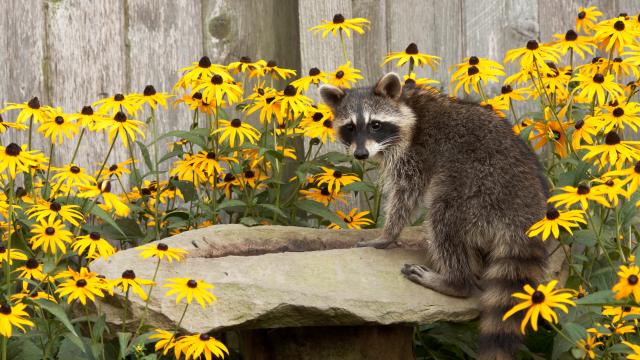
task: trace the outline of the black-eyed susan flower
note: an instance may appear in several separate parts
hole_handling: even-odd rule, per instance
[[[360,70],[351,67],[350,60],[348,62],[339,66],[334,72],[327,75],[327,82],[335,86],[345,88],[351,88],[351,85],[359,80],[364,79],[364,77],[360,74]]]
[[[186,360],[193,359],[200,359],[203,357],[208,360],[212,359],[212,355],[218,358],[224,358],[229,352],[225,345],[208,334],[203,333],[201,334],[196,334],[180,337],[175,343],[174,347],[176,358],[180,358],[183,353]]]
[[[223,65],[212,63],[208,56],[203,56],[200,60],[192,63],[192,65],[180,69],[179,72],[183,74],[179,80],[175,84],[174,89],[182,88],[185,89],[190,87],[193,88],[201,81],[211,79],[213,75],[217,75],[225,81],[232,81],[233,77],[228,73],[227,68]]]
[[[38,202],[28,209],[25,213],[29,215],[29,219],[35,218],[35,222],[40,222],[45,219],[50,220],[54,219],[59,216],[63,220],[68,222],[75,226],[80,226],[78,221],[82,221],[85,218],[79,210],[79,206],[75,205],[64,205],[54,200],[49,201],[39,200]]]
[[[418,47],[415,43],[410,43],[404,51],[398,52],[392,52],[386,55],[382,65],[384,65],[392,61],[396,61],[396,67],[400,67],[406,63],[410,64],[410,69],[414,66],[423,67],[426,65],[430,66],[435,71],[441,59],[441,58],[436,56],[420,53]]]
[[[624,184],[622,180],[615,178],[610,178],[602,177],[604,178],[594,179],[593,181],[601,184],[593,188],[593,192],[601,193],[607,196],[607,198],[613,207],[617,207],[619,203],[619,199],[621,196],[627,198],[630,196],[624,188]]]
[[[553,63],[547,63],[549,71],[542,73],[542,83],[548,94],[553,94],[557,101],[565,101],[569,94],[567,89],[572,73],[568,66],[567,67],[559,68]],[[533,98],[537,98],[538,95],[545,96],[536,91],[531,91],[530,93]]]
[[[303,89],[306,93],[311,84],[318,86],[322,83],[326,83],[327,74],[323,72],[319,69],[314,67],[309,70],[308,75],[300,78],[291,82],[291,85],[299,89]]]
[[[3,245],[0,245],[0,266],[4,263],[9,263],[7,264],[12,265],[14,260],[24,261],[28,259],[27,255],[21,251],[16,249],[9,249]]]
[[[162,354],[165,355],[174,347],[176,338],[176,334],[172,332],[161,329],[155,328],[153,333],[148,338],[156,342],[154,348],[157,353],[162,350]]]
[[[619,81],[623,79],[622,78],[631,76],[635,78],[640,77],[640,71],[637,65],[632,63],[632,61],[628,59],[624,59],[620,57],[616,57],[610,63],[611,67],[611,71],[615,74]]]
[[[560,189],[564,192],[553,196],[548,199],[548,203],[555,203],[556,206],[563,206],[570,207],[578,202],[584,210],[588,209],[589,201],[594,201],[603,206],[608,207],[610,206],[609,202],[607,201],[602,193],[598,191],[594,191],[591,187],[585,184],[581,184],[576,187],[570,186],[565,186]]]
[[[572,30],[568,30],[565,35],[559,34],[555,34],[553,35],[557,40],[551,43],[553,46],[560,51],[561,54],[564,55],[570,50],[577,54],[584,60],[584,54],[585,52],[593,56],[593,48],[596,48],[592,38],[585,36],[578,35],[576,31]]]
[[[592,359],[596,359],[596,354],[594,350],[599,346],[604,345],[601,341],[597,341],[597,337],[595,336],[588,335],[586,339],[582,339],[577,342],[577,347],[582,350],[584,354],[583,359],[587,358]]]
[[[64,142],[64,138],[71,139],[79,130],[78,125],[73,114],[67,114],[62,112],[61,108],[54,108],[48,114],[48,118],[38,127],[38,132],[42,133],[45,138],[49,138],[51,142],[61,144]]]
[[[584,119],[578,120],[574,125],[574,129],[571,136],[572,140],[571,143],[573,148],[577,150],[582,147],[582,142],[590,145],[593,144],[593,137],[597,136],[598,130],[598,125],[596,125],[596,122],[593,117],[588,116]]]
[[[95,259],[101,257],[105,259],[114,254],[116,250],[106,239],[102,238],[101,234],[97,232],[92,232],[87,235],[80,236],[71,244],[71,248],[79,255],[84,256],[89,259]]]
[[[186,153],[184,159],[175,161],[172,165],[172,168],[170,172],[170,176],[174,176],[178,178],[178,180],[191,182],[195,184],[207,180],[207,175],[198,167],[199,163],[192,161],[193,155]]]
[[[535,40],[529,40],[525,47],[514,49],[507,51],[504,61],[507,62],[512,62],[519,59],[522,68],[531,69],[537,66],[540,72],[550,71],[546,62],[557,63],[559,59],[559,55],[558,50],[548,45],[540,44]]]
[[[202,93],[202,100],[207,103],[213,104],[219,106],[224,102],[230,105],[237,103],[241,99],[243,92],[243,88],[232,80],[225,81],[223,77],[215,73],[211,78],[207,78],[204,80],[199,80],[193,90]]]
[[[618,282],[614,285],[612,289],[615,294],[614,296],[616,300],[622,299],[633,295],[635,302],[640,302],[640,287],[639,282],[640,270],[637,265],[620,265],[618,274]]]
[[[286,148],[282,146],[276,146],[276,151],[280,152],[285,158],[291,158],[289,159],[297,160],[296,150],[293,148]]]
[[[608,106],[598,107],[596,110],[596,120],[599,121],[599,130],[601,130],[605,133],[619,129],[623,129],[628,125],[635,133],[640,127],[640,104],[635,102],[631,102],[620,104],[614,101],[613,106]]]
[[[330,203],[334,201],[338,201],[346,205],[347,203],[344,198],[345,194],[341,192],[332,193],[325,187],[320,188],[311,188],[308,190],[300,190],[300,194],[301,194],[307,199],[313,200],[321,203],[327,207]]]
[[[27,126],[23,124],[11,122],[5,122],[2,116],[0,114],[0,134],[5,134],[6,130],[10,128],[15,129],[21,131],[28,129],[28,126]]]
[[[320,168],[324,171],[314,176],[314,178],[317,182],[317,186],[321,188],[321,185],[326,184],[327,188],[330,192],[339,192],[341,186],[345,186],[355,182],[361,181],[357,175],[353,174],[346,174],[339,170],[335,170],[325,167]]]
[[[252,105],[246,107],[245,110],[248,116],[260,109],[259,119],[261,124],[270,123],[275,116],[277,123],[284,123],[283,113],[279,99],[275,90],[271,91],[261,91],[263,94],[257,93],[258,95],[253,97]]]
[[[115,210],[115,215],[122,217],[128,216],[130,212],[130,208],[116,195],[111,192],[111,182],[105,179],[96,185],[88,186],[80,186],[81,193],[80,191],[76,196],[83,198],[96,198],[102,196],[103,202],[100,206],[107,211]]]
[[[611,167],[615,167],[617,169],[621,169],[624,164],[628,162],[634,162],[640,159],[640,152],[638,148],[640,141],[623,141],[619,135],[614,130],[605,135],[605,140],[604,144],[584,146],[582,147],[588,151],[583,157],[582,160],[595,160],[601,168],[608,164]]]
[[[146,259],[150,257],[156,257],[160,260],[166,258],[170,264],[173,260],[180,261],[185,257],[187,253],[185,250],[177,248],[171,248],[164,243],[158,243],[156,244],[148,244],[139,248],[141,251],[139,255],[143,258]]]
[[[340,210],[336,210],[337,215],[346,223],[349,229],[360,229],[364,226],[368,226],[374,223],[372,219],[365,217],[371,213],[366,211],[359,212],[359,209],[353,208],[346,214]],[[341,229],[340,225],[332,223],[327,227],[330,229]]]
[[[604,105],[607,99],[611,99],[617,101],[623,101],[622,97],[624,93],[622,88],[615,82],[614,75],[610,74],[605,76],[599,73],[592,76],[588,74],[578,73],[572,81],[579,83],[571,93],[579,92],[579,95],[591,99],[597,98],[597,103],[600,105]]]
[[[631,21],[627,20],[623,17],[619,17],[600,22],[596,25],[594,39],[601,49],[605,49],[608,53],[615,45],[615,49],[620,53],[622,52],[625,46],[637,44],[636,37],[640,35],[640,32],[632,25]]]
[[[159,105],[167,109],[167,100],[172,96],[168,94],[163,92],[157,92],[153,85],[147,85],[143,90],[142,94],[138,95],[138,100],[141,106],[147,103],[151,108],[155,109]]]
[[[638,188],[640,184],[640,162],[636,162],[634,166],[623,169],[610,171],[604,174],[603,173],[603,177],[621,177],[622,182],[623,186],[628,184],[628,193],[631,194],[635,193]]]
[[[129,141],[136,141],[136,133],[145,138],[144,132],[140,128],[145,124],[138,120],[128,118],[124,112],[118,111],[111,120],[101,122],[96,125],[96,129],[101,130],[108,129],[108,139],[111,144],[116,136],[120,136],[125,147],[128,147]]]
[[[479,94],[478,84],[482,85],[486,85],[490,82],[498,82],[498,76],[503,76],[505,75],[503,66],[496,62],[485,58],[481,58],[474,56],[470,56],[461,63],[452,66],[450,70],[456,69],[451,76],[451,83],[454,87],[453,94],[457,94],[459,89],[463,88],[466,94],[470,94],[470,90],[472,87],[474,91]]]
[[[28,259],[21,267],[16,268],[15,272],[19,272],[18,276],[22,278],[33,280],[41,281],[48,277],[43,271],[43,266],[37,258],[32,258]]]
[[[261,59],[254,62],[252,62],[251,58],[247,56],[242,56],[238,61],[229,63],[227,66],[228,70],[235,74],[242,73],[250,72],[258,69],[262,67],[266,66],[267,62]]]
[[[219,119],[219,125],[220,127],[212,132],[212,134],[220,133],[219,143],[224,143],[226,140],[232,148],[237,144],[241,146],[244,142],[246,138],[251,144],[255,144],[260,137],[260,132],[248,123],[237,118],[230,121]]]
[[[620,321],[625,319],[626,316],[634,317],[634,315],[640,315],[640,307],[630,306],[627,305],[623,306],[604,306],[600,314],[607,316],[612,316],[611,323],[616,323]]]
[[[422,87],[427,87],[434,91],[438,91],[434,88],[430,86],[435,85],[440,84],[440,81],[434,79],[424,78],[417,78],[415,72],[404,75],[403,76],[404,85],[410,85]]]
[[[509,109],[510,104],[506,98],[497,96],[480,102],[480,105],[488,108],[494,112],[498,116],[501,118],[506,118],[506,113]]]
[[[243,171],[239,179],[240,185],[244,190],[247,186],[254,189],[257,189],[265,187],[263,182],[269,178],[264,172],[259,171],[255,169],[247,169]]]
[[[147,294],[141,286],[146,286],[155,285],[154,281],[138,278],[137,278],[133,270],[125,270],[122,274],[120,278],[113,280],[113,285],[118,288],[123,292],[128,294],[130,290],[134,293],[138,295],[142,300],[147,300]]]
[[[18,303],[14,305],[3,303],[0,306],[0,335],[9,338],[12,336],[12,332],[13,326],[19,328],[22,332],[26,332],[25,326],[33,327],[34,323],[28,320],[29,314],[25,311],[26,305],[22,303]]]
[[[576,17],[576,27],[577,31],[583,31],[587,34],[590,34],[593,29],[595,28],[595,24],[599,17],[603,15],[595,6],[591,7],[584,7],[580,6],[578,13]]]
[[[351,34],[351,30],[361,35],[363,35],[370,22],[364,18],[353,18],[347,19],[341,14],[335,14],[332,21],[322,20],[322,24],[313,27],[308,30],[318,33],[322,33],[323,40],[329,32],[334,36],[340,35],[344,32],[349,38]]]
[[[31,229],[31,231],[34,235],[30,241],[33,250],[40,248],[46,253],[57,254],[59,249],[62,254],[66,253],[66,247],[65,243],[72,243],[72,233],[66,229],[62,221],[51,218],[45,220],[41,220],[39,224],[34,224]]]
[[[218,107],[222,108],[226,106],[226,104],[224,101],[217,106],[203,101],[201,92],[196,92],[190,95],[186,94],[182,97],[175,100],[174,103],[174,109],[180,103],[184,103],[191,110],[197,110],[205,114],[214,115],[218,112]]]
[[[580,223],[585,224],[584,215],[584,211],[580,210],[576,210],[560,211],[555,208],[550,208],[546,213],[545,218],[535,223],[528,229],[527,234],[530,237],[534,237],[542,233],[542,240],[546,240],[552,233],[555,239],[559,238],[560,228],[562,228],[571,234],[573,233],[571,228],[575,228],[580,227]]]
[[[238,178],[233,174],[228,172],[229,173],[222,174],[216,185],[216,188],[223,189],[225,194],[226,198],[231,198],[231,192],[233,187],[240,186],[240,182]]]
[[[270,75],[272,79],[278,80],[284,80],[296,75],[296,71],[291,69],[282,68],[278,66],[276,60],[269,60],[264,66],[255,69],[250,72],[250,78],[258,77],[262,77]]]
[[[207,177],[216,176],[222,172],[222,167],[219,162],[223,161],[229,163],[233,162],[237,163],[239,161],[235,158],[229,157],[217,154],[212,151],[201,151],[194,155],[190,158],[191,166],[201,172],[205,173]]]
[[[119,163],[112,164],[107,168],[103,169],[100,180],[104,180],[108,179],[113,176],[120,178],[125,174],[130,174],[131,170],[126,166],[130,165],[136,161],[129,158],[124,161]],[[97,176],[99,175],[99,171],[96,171],[94,175]]]
[[[104,98],[93,103],[92,106],[94,107],[98,107],[98,111],[102,114],[109,114],[113,115],[119,112],[124,112],[131,115],[135,115],[140,110],[141,106],[135,94],[126,95],[118,93],[111,97]]]
[[[95,112],[91,106],[88,105],[83,107],[79,113],[73,114],[73,118],[75,118],[77,122],[80,126],[88,129],[92,131],[96,130],[96,124],[103,121],[108,121],[109,118],[102,114]]]
[[[312,138],[318,138],[324,144],[329,139],[331,143],[335,142],[335,130],[333,127],[333,121],[329,119],[326,119],[321,122],[313,122],[304,127],[304,132],[305,136]]]
[[[558,323],[558,317],[554,310],[556,308],[568,313],[567,305],[575,306],[575,303],[571,300],[572,296],[571,292],[565,289],[554,289],[558,282],[557,280],[552,280],[547,285],[541,284],[535,289],[529,283],[523,287],[524,293],[515,293],[511,296],[524,301],[516,305],[503,315],[503,321],[517,313],[526,309],[526,313],[521,324],[521,331],[524,335],[527,324],[530,323],[534,331],[538,331],[538,317],[540,316],[547,321],[551,323]]]
[[[30,167],[39,165],[38,156],[40,153],[35,150],[27,150],[26,145],[20,146],[15,143],[11,143],[5,147],[0,145],[0,173],[8,170],[10,177],[15,179],[17,172],[24,172],[29,173]]]
[[[169,296],[176,295],[176,304],[180,302],[185,297],[188,305],[195,299],[200,304],[202,308],[205,308],[207,304],[211,305],[216,299],[214,295],[209,290],[214,288],[214,286],[203,281],[204,280],[199,280],[187,278],[172,278],[167,279],[167,283],[161,287],[169,288],[170,290],[166,292],[165,296]]]
[[[640,345],[637,345],[627,341],[624,341],[623,339],[622,343],[630,348],[630,349],[634,352],[627,355],[626,359],[633,360],[640,360]]]
[[[42,106],[38,98],[39,97],[33,97],[29,102],[25,103],[7,103],[8,106],[1,111],[17,110],[21,110],[20,111],[16,119],[17,122],[21,124],[31,119],[37,124],[45,121],[49,117],[48,112],[52,109],[47,106]]]
[[[95,303],[95,296],[104,297],[104,292],[103,294],[104,287],[100,279],[94,274],[90,273],[86,268],[81,268],[81,276],[68,278],[58,286],[56,293],[61,297],[67,297],[67,303],[71,304],[74,300],[79,300],[82,305],[86,305],[87,299],[88,299]]]
[[[24,299],[35,300],[42,299],[50,301],[57,304],[57,299],[53,296],[46,292],[42,291],[31,291],[28,287],[15,294],[11,295],[10,300],[16,302],[23,301]]]
[[[70,187],[75,187],[80,185],[87,186],[95,183],[95,179],[87,173],[86,169],[80,167],[75,164],[69,164],[61,168],[56,168],[52,169],[56,172],[52,177],[51,180],[55,182],[59,181]]]
[[[301,94],[300,90],[290,84],[285,87],[283,91],[277,95],[277,100],[281,106],[281,111],[284,117],[285,117],[291,114],[294,118],[303,113],[306,109],[311,104],[312,100],[309,98]]]
[[[554,152],[564,159],[567,155],[567,145],[568,141],[566,137],[567,130],[570,125],[569,123],[556,121],[552,121],[542,122],[538,121],[533,124],[534,129],[531,135],[530,139],[534,144],[534,149],[539,150],[548,143],[552,143],[554,148]],[[545,116],[549,112],[545,111]]]

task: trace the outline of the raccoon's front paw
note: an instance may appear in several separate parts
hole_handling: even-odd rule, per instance
[[[370,240],[365,241],[361,241],[356,244],[357,247],[374,247],[378,249],[384,249],[396,244],[394,240],[389,240],[383,237],[378,237],[378,238]]]

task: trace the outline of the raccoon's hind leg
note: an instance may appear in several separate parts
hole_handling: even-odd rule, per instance
[[[427,251],[430,259],[430,267],[422,265],[405,265],[402,271],[406,278],[416,283],[446,295],[458,297],[470,297],[479,291],[472,263],[475,259],[470,258],[465,239],[458,224],[454,224],[441,217],[438,226],[431,226],[431,220],[424,225],[429,231],[430,244]]]

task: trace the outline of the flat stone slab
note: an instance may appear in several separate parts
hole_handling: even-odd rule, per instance
[[[422,241],[414,240],[422,233],[416,228],[408,228],[400,239],[408,248],[381,250],[370,248],[351,248],[357,241],[377,235],[377,230],[343,231],[276,226],[248,228],[236,225],[221,225],[184,233],[161,241],[171,246],[189,250],[189,256],[183,262],[162,263],[156,280],[161,286],[167,278],[182,277],[201,279],[216,286],[213,292],[219,301],[203,310],[195,301],[191,304],[181,327],[188,332],[204,332],[224,330],[313,326],[430,323],[438,321],[465,321],[477,316],[478,312],[475,300],[448,297],[415,284],[404,278],[399,271],[405,263],[425,263],[425,250],[420,248]],[[106,261],[100,260],[92,264],[91,269],[110,278],[119,278],[124,270],[133,269],[139,278],[152,279],[156,263],[154,259],[143,260],[138,255],[139,249],[129,249],[117,253]],[[176,326],[184,308],[184,303],[176,305],[174,298],[163,297],[167,289],[159,286],[152,291],[148,322],[160,327]],[[123,294],[118,292],[115,299],[105,301],[102,305],[110,323],[119,324]],[[134,318],[140,317],[145,302],[135,296],[131,296],[131,308]],[[237,253],[241,247],[243,252],[261,254],[250,256],[227,255]],[[329,246],[344,248],[324,250]],[[314,251],[299,251],[309,247]],[[273,253],[284,249],[293,251]],[[265,239],[272,240],[269,246]]]

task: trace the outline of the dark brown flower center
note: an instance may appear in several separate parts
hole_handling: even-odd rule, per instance
[[[111,165],[109,168],[109,171],[113,172],[117,170],[118,169],[118,165],[117,164],[113,164],[115,165]]]
[[[125,122],[127,121],[127,117],[125,113],[121,111],[120,111],[116,113],[114,117],[114,120],[118,122]]]
[[[621,63],[623,60],[621,57],[617,57],[613,59],[613,62],[617,63]]]
[[[544,302],[545,298],[545,294],[538,290],[537,290],[532,294],[531,299],[532,303],[537,304]]]
[[[151,96],[156,95],[157,92],[156,91],[153,85],[147,85],[144,89],[143,91],[143,95],[146,96]]]
[[[615,184],[613,180],[609,180],[605,182],[606,185],[610,187],[614,186],[614,184]]]
[[[162,251],[167,251],[169,246],[164,243],[158,243],[157,246],[157,250]]]
[[[264,96],[265,92],[266,91],[262,88],[258,88],[260,89],[257,89],[257,93],[261,96]]]
[[[40,102],[38,98],[39,97],[33,97],[28,103],[29,108],[36,110],[40,108],[41,106]]]
[[[202,341],[208,341],[210,339],[210,335],[206,334],[200,334],[199,339]]]
[[[532,51],[538,49],[539,47],[539,45],[537,41],[535,40],[529,40],[526,45],[526,47],[527,49]]]
[[[49,208],[51,211],[58,212],[61,210],[62,206],[62,205],[54,201],[52,201],[49,206]]]
[[[255,173],[251,170],[248,170],[244,172],[244,177],[248,179],[251,179],[255,177]]]
[[[577,40],[578,36],[578,34],[573,30],[569,30],[565,35],[565,40],[568,41],[573,41]]]
[[[216,158],[216,153],[211,151],[207,153],[206,158],[211,160],[215,160]]]
[[[472,76],[477,74],[479,73],[479,69],[475,66],[470,66],[468,69],[468,76]]]
[[[84,106],[81,111],[81,114],[84,115],[93,115],[94,113],[94,111],[91,106]]]
[[[113,100],[116,101],[120,102],[125,100],[125,96],[122,94],[119,93],[114,95]]]
[[[266,67],[268,67],[272,68],[277,66],[277,62],[274,60],[269,60],[266,65]]]
[[[197,92],[192,95],[192,99],[198,100],[202,100],[202,93],[198,92]]]
[[[0,254],[2,254],[6,253],[6,247],[1,245],[0,246]]]
[[[65,122],[63,117],[61,116],[56,116],[54,120],[55,123],[59,125],[61,125]]]
[[[77,174],[81,172],[81,170],[78,166],[74,165],[70,167],[70,172],[74,174]]]
[[[230,123],[231,126],[235,128],[237,128],[241,127],[242,123],[241,119],[235,118]]]
[[[479,58],[476,56],[471,56],[468,61],[469,65],[478,65],[479,63]]]
[[[622,308],[622,312],[630,312],[631,310],[631,306],[625,306]]]
[[[614,29],[618,31],[622,31],[625,30],[625,25],[624,21],[620,20],[619,20],[614,23]]]
[[[5,151],[6,155],[13,156],[17,156],[20,154],[22,150],[20,146],[14,143],[10,143],[5,149]]]
[[[342,177],[342,175],[341,171],[337,170],[335,172],[334,170],[333,177],[337,179],[338,179]]]
[[[578,19],[582,19],[581,20],[585,18],[586,16],[586,15],[585,11],[582,11],[578,13]]]
[[[339,79],[343,78],[345,74],[344,71],[341,70],[337,72],[336,73],[335,75],[337,79]]]
[[[87,281],[84,279],[80,279],[76,281],[76,287],[80,287],[81,288],[86,286],[87,285]]]
[[[328,120],[323,121],[323,126],[327,128],[331,128],[333,127],[333,123],[332,121],[327,119]]]
[[[312,117],[313,121],[316,122],[320,120],[324,117],[324,114],[320,112],[316,112]]]
[[[627,278],[627,280],[629,285],[636,285],[638,282],[638,276],[633,274]]]
[[[51,227],[47,227],[45,230],[45,234],[49,236],[50,236],[54,235],[56,231],[55,228]]]
[[[122,278],[125,279],[135,279],[136,277],[136,276],[133,270],[125,270],[122,274]]]
[[[502,86],[501,90],[501,94],[508,94],[512,92],[513,90],[511,86],[509,85],[504,85],[506,86]]]
[[[106,193],[110,193],[111,188],[111,184],[110,181],[106,180],[103,180],[99,185],[101,192]]]
[[[151,195],[151,190],[147,188],[142,188],[141,190],[141,194],[144,196],[148,196]]]
[[[616,145],[620,143],[621,142],[621,138],[620,137],[615,131],[610,131],[605,137],[605,143],[608,145]]]
[[[208,56],[204,56],[199,60],[198,65],[199,67],[204,68],[208,68],[212,65],[211,61]]]
[[[39,266],[39,261],[35,258],[30,258],[26,261],[25,265],[27,269],[32,269],[30,270],[37,269]]]
[[[211,79],[211,83],[215,85],[221,85],[223,83],[223,79],[222,76],[218,75],[219,74],[214,74]]]
[[[9,305],[3,304],[1,305],[0,306],[0,313],[4,315],[10,315],[12,311],[11,307]]]
[[[636,163],[634,167],[634,172],[638,174],[640,174],[640,161]]]
[[[559,211],[557,209],[553,208],[552,208],[548,210],[546,214],[546,218],[549,220],[553,220],[557,219],[560,215]]]
[[[287,96],[295,96],[297,93],[297,89],[292,85],[287,85],[284,90],[284,95]]]
[[[619,107],[618,107],[614,109],[612,113],[615,117],[620,117],[624,115],[624,109]]]
[[[92,232],[89,234],[89,238],[92,240],[96,241],[101,239],[101,237],[100,233],[96,232]]]
[[[596,83],[600,84],[604,82],[604,76],[601,74],[597,74],[593,77],[593,81]]]
[[[224,182],[230,182],[234,180],[235,180],[235,176],[233,174],[229,173],[225,174],[224,178]]]
[[[320,70],[318,68],[314,67],[309,70],[309,76],[316,76],[320,74]]]
[[[344,16],[342,14],[338,13],[339,14],[335,14],[332,20],[333,23],[335,24],[339,24],[344,22],[345,20]]]
[[[326,196],[332,195],[331,194],[326,187],[323,187],[320,191],[321,195]]]
[[[417,44],[413,43],[410,43],[405,50],[405,53],[411,55],[415,55],[419,53],[418,47]]]
[[[581,195],[585,195],[590,193],[590,187],[586,185],[582,184],[579,184],[577,188],[577,194]]]
[[[16,188],[15,193],[16,197],[21,198],[26,195],[27,195],[27,192],[24,187],[21,186]]]
[[[242,56],[239,60],[240,62],[245,63],[251,63],[251,58],[247,56]]]
[[[196,288],[198,284],[196,280],[190,279],[191,280],[188,280],[186,285],[188,286],[186,287],[192,288]]]
[[[574,126],[577,130],[581,129],[584,125],[584,120],[580,120],[576,122]]]

